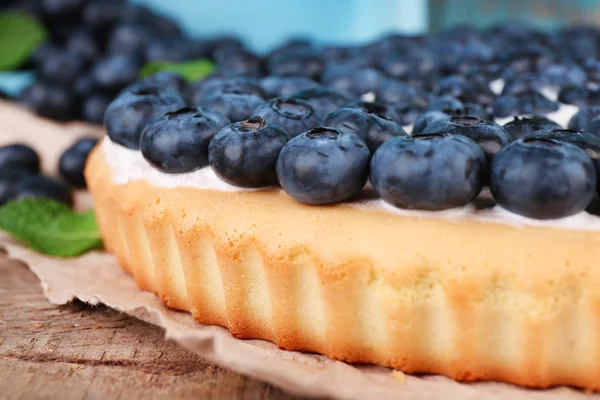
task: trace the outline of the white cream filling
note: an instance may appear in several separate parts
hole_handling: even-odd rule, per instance
[[[125,148],[113,142],[106,136],[102,142],[101,147],[107,162],[111,166],[114,184],[125,184],[132,181],[145,181],[154,186],[169,188],[182,187],[188,187],[207,190],[228,191],[251,191],[257,189],[247,189],[234,186],[222,181],[209,166],[192,172],[180,174],[166,174],[152,167],[143,157],[141,152]],[[468,219],[488,222],[501,223],[519,226],[541,226],[580,230],[600,230],[600,217],[584,212],[565,218],[550,220],[536,220],[520,216],[505,210],[498,206],[488,209],[478,209],[471,205],[459,208],[441,211],[408,210],[397,208],[384,202],[380,199],[367,199],[342,203],[342,205],[418,218],[438,218],[458,221]],[[280,190],[273,188],[266,188],[262,190]]]

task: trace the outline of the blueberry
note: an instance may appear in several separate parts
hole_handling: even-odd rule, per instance
[[[493,197],[500,206],[517,214],[536,219],[553,219],[569,216],[583,211],[593,198],[596,187],[596,170],[593,162],[584,151],[571,144],[551,139],[535,138],[526,138],[518,140],[503,148],[495,157],[491,165],[490,180],[490,187]]]
[[[234,92],[240,94],[249,94],[264,98],[265,95],[257,79],[252,78],[242,77],[233,78],[215,77],[212,76],[205,79],[194,82],[188,89],[186,96],[190,104],[198,104],[207,97],[225,92]]]
[[[399,115],[396,111],[396,107],[380,103],[360,100],[356,100],[344,106],[344,108],[348,108],[359,109],[371,114],[377,115],[381,118],[394,122],[399,125],[401,125],[402,121]]]
[[[187,84],[185,80],[180,74],[166,71],[161,71],[153,74],[146,78],[134,82],[130,85],[126,87],[123,91],[130,91],[143,88],[153,87],[160,91],[173,91],[181,94],[185,92],[187,87]]]
[[[189,43],[187,40],[177,37],[166,37],[168,38],[155,39],[151,40],[145,50],[145,59],[148,61],[158,60],[163,61],[178,62],[182,62],[189,59],[189,54],[190,48]]]
[[[43,79],[56,84],[62,84],[66,85],[72,83],[75,79],[84,72],[84,64],[81,58],[69,51],[57,51],[51,53],[41,64],[40,74]]]
[[[77,99],[79,101],[84,98],[88,96],[94,89],[93,83],[90,76],[88,74],[84,74],[77,78],[73,85],[73,94]]]
[[[320,84],[306,77],[289,77],[269,76],[260,80],[260,85],[265,93],[266,94],[266,98],[290,96],[301,90],[312,89],[317,89],[321,87]]]
[[[108,91],[116,92],[120,90],[135,81],[139,72],[141,65],[138,59],[134,57],[124,56],[110,56],[100,60],[95,64],[90,73],[90,76],[94,85],[99,88]]]
[[[557,102],[550,100],[540,93],[533,91],[526,91],[515,94],[499,96],[493,104],[493,113],[495,117],[505,117],[526,114],[544,114],[557,111],[559,106]]]
[[[418,118],[414,123],[412,131],[412,134],[422,133],[426,128],[428,126],[438,121],[446,121],[450,119],[454,114],[451,113],[451,111],[446,112],[440,111],[427,111]]]
[[[396,121],[399,125],[403,126],[413,124],[423,113],[426,108],[426,103],[420,103],[412,101],[403,101],[405,102],[396,103],[393,108],[398,117]]]
[[[90,32],[83,30],[79,30],[72,35],[69,39],[66,46],[67,51],[86,65],[88,65],[96,60],[99,55],[100,51],[93,36]]]
[[[11,200],[15,199],[18,194],[16,189],[21,181],[27,177],[32,175],[28,172],[20,169],[8,168],[0,168],[0,206]]]
[[[327,114],[337,109],[342,107],[350,102],[350,98],[346,94],[323,87],[323,88],[306,89],[293,93],[292,97],[300,99],[305,101],[311,105],[317,114],[321,117],[323,117]]]
[[[406,102],[418,102],[427,105],[428,100],[424,92],[403,82],[390,79],[384,79],[375,91],[375,100],[380,103],[389,104],[394,104]]]
[[[506,80],[503,87],[502,91],[502,95],[510,95],[517,94],[522,92],[533,91],[539,90],[539,88],[544,87],[548,85],[547,79],[543,76],[536,72],[537,73],[526,73],[519,76],[517,78]]]
[[[118,96],[107,108],[104,118],[107,133],[111,140],[131,149],[139,149],[139,144],[140,136],[145,126],[169,112],[176,111],[185,105],[183,99],[178,95],[173,92],[166,92],[162,93],[154,89],[143,89],[130,92],[126,92]]]
[[[372,102],[370,107],[360,108],[341,108],[325,116],[321,125],[333,128],[359,136],[367,145],[370,151],[373,152],[386,141],[398,136],[406,136],[407,134],[401,126],[387,118],[387,107],[379,105]]]
[[[119,55],[133,57],[141,57],[145,55],[146,49],[150,41],[150,34],[143,26],[131,24],[121,24],[113,30],[108,40],[108,53],[115,55]]]
[[[267,70],[271,75],[286,76],[304,76],[313,79],[318,79],[323,71],[324,64],[321,58],[317,52],[311,49],[303,49],[285,53],[275,56],[270,57],[267,61]]]
[[[585,131],[588,133],[600,138],[600,116],[595,116],[597,117],[592,118],[587,125]]]
[[[58,166],[59,172],[63,179],[72,186],[78,188],[86,188],[86,182],[84,176],[84,169],[88,156],[98,141],[98,139],[92,138],[81,138],[63,152],[59,160],[59,164]]]
[[[544,67],[543,72],[544,76],[548,79],[550,85],[560,87],[584,84],[587,78],[584,69],[573,63],[552,63]]]
[[[456,116],[444,121],[438,121],[429,125],[423,130],[423,134],[435,133],[454,134],[466,136],[473,140],[481,146],[488,160],[491,160],[493,157],[502,147],[510,142],[510,135],[503,127],[491,121],[487,121],[476,117],[460,116]]]
[[[199,102],[199,106],[213,109],[223,114],[228,117],[230,121],[235,122],[241,121],[249,118],[253,111],[266,102],[265,100],[255,95],[242,93],[230,92],[225,92],[223,93],[218,93],[205,98]]]
[[[252,77],[257,78],[263,76],[263,71],[262,60],[254,54],[244,50],[237,50],[233,51],[228,51],[226,56],[224,56],[217,54],[216,65],[216,72],[228,77]]]
[[[20,180],[16,186],[14,199],[31,198],[49,198],[63,203],[69,206],[73,206],[73,197],[68,187],[62,183],[48,177],[36,175],[30,175]]]
[[[587,106],[579,109],[579,110],[571,119],[568,124],[568,129],[588,131],[587,127],[590,121],[594,118],[600,115],[600,106]]]
[[[464,112],[464,104],[459,100],[451,96],[443,95],[444,96],[434,97],[430,99],[428,104],[427,111],[441,111],[448,112],[452,114],[456,114]]]
[[[153,166],[163,172],[173,174],[190,172],[208,165],[208,149],[210,141],[216,133],[231,122],[211,110],[200,108],[185,107],[175,111],[166,113],[166,115],[150,124],[144,130],[140,139],[140,149],[145,159]]]
[[[81,12],[86,4],[86,0],[41,0],[42,7],[46,15],[54,19],[60,19],[73,18],[78,16]]]
[[[551,139],[572,144],[584,150],[588,156],[595,160],[600,160],[600,138],[594,135],[580,131],[559,128],[550,128],[542,129],[524,136],[527,137],[539,137],[547,139]]]
[[[347,93],[358,97],[366,93],[374,91],[378,88],[381,82],[384,78],[382,74],[374,68],[368,67],[358,67],[348,64],[334,64],[326,66],[323,72],[321,80],[322,83],[332,89]]]
[[[320,119],[310,104],[302,100],[290,97],[278,97],[268,101],[253,111],[252,116],[258,116],[270,123],[275,123],[281,125],[293,135],[297,135],[318,126]]]
[[[277,184],[276,163],[282,147],[294,136],[280,125],[268,123],[258,116],[248,120],[229,125],[220,130],[211,140],[208,151],[210,165],[215,173],[223,180],[235,186],[250,188],[258,188]]]
[[[318,205],[335,203],[350,199],[358,194],[366,184],[369,168],[370,152],[364,142],[356,135],[331,128],[315,128],[292,139],[284,146],[279,155],[277,162],[277,174],[279,182],[288,195],[300,202],[310,204]]]
[[[89,122],[95,124],[102,124],[104,119],[104,115],[108,107],[112,100],[112,97],[102,93],[90,93],[83,101],[82,105],[81,114],[84,121]]]
[[[18,143],[16,144],[11,144],[0,147],[0,169],[16,169],[28,172],[34,174],[38,174],[40,171],[40,158],[36,151],[27,145]]]
[[[490,115],[483,106],[477,103],[464,103],[463,108],[462,115],[482,118],[483,119],[491,119]]]
[[[82,13],[82,21],[84,25],[90,28],[100,36],[109,31],[118,21],[124,1],[122,0],[92,0],[94,1],[89,1]]]
[[[430,135],[415,135],[411,137],[400,137],[388,141],[376,151],[371,161],[370,181],[377,193],[388,203],[400,208],[430,210],[440,210],[464,206],[468,204],[476,198],[483,186],[486,167],[486,157],[482,150],[473,140],[461,135],[434,134]]]
[[[564,88],[559,92],[558,99],[561,103],[575,105],[580,107],[600,105],[600,89],[596,89],[585,86],[577,85],[579,86],[569,86]]]
[[[19,98],[19,102],[23,104],[41,116],[51,119],[63,121],[72,119],[76,113],[76,108],[74,95],[69,91],[67,87],[43,81],[36,81],[20,93]]]
[[[561,129],[560,125],[553,121],[543,116],[538,115],[534,115],[530,117],[516,117],[511,121],[503,125],[508,132],[512,141],[522,138],[540,130]]]

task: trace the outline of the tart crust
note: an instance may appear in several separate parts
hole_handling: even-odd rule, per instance
[[[116,255],[123,270],[133,275],[140,288],[157,293],[167,306],[191,312],[198,322],[227,327],[235,337],[270,340],[283,349],[314,352],[351,363],[374,363],[410,373],[436,373],[460,380],[498,380],[531,387],[570,385],[599,391],[600,385],[600,232],[513,225],[472,220],[452,220],[410,217],[347,206],[309,206],[297,203],[281,191],[227,192],[189,188],[162,188],[141,180],[117,185],[99,145],[90,156],[85,172],[106,249]]]

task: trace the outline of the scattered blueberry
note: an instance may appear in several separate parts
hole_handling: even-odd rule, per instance
[[[69,206],[73,206],[73,197],[68,187],[62,183],[48,177],[37,175],[31,175],[25,177],[18,182],[15,188],[16,193],[14,197],[15,200],[32,197],[37,198],[49,198],[63,203]]]
[[[559,128],[542,129],[524,136],[527,137],[539,137],[547,139],[552,139],[572,144],[584,150],[593,160],[600,160],[600,138],[594,135],[580,131]]]
[[[428,104],[427,111],[442,111],[454,114],[462,113],[464,110],[464,104],[459,100],[451,96],[443,95],[444,96],[434,97],[430,99]]]
[[[530,117],[516,117],[511,121],[503,125],[508,132],[512,141],[522,138],[540,130],[555,129],[561,129],[560,125],[553,121],[543,116],[538,115],[534,115]]]
[[[131,149],[138,149],[140,136],[145,126],[168,112],[176,111],[185,105],[183,99],[178,95],[173,92],[166,92],[162,93],[154,89],[143,89],[135,91],[126,92],[118,96],[107,108],[104,118],[107,133],[111,140]]]
[[[440,210],[464,206],[474,200],[483,187],[486,168],[486,157],[478,144],[463,135],[431,134],[395,138],[386,142],[375,153],[371,161],[370,181],[373,187],[383,200],[397,207],[412,209],[433,210]]]
[[[406,136],[407,134],[402,127],[391,120],[387,116],[387,107],[374,103],[367,103],[366,107],[358,108],[341,108],[325,116],[321,124],[323,126],[337,129],[349,133],[354,134],[362,139],[367,145],[370,151],[373,152],[386,141],[398,136]]]
[[[584,210],[594,197],[596,186],[596,169],[594,163],[583,150],[571,144],[551,139],[537,138],[526,138],[518,140],[503,148],[494,158],[491,165],[490,180],[490,187],[493,197],[500,206],[517,214],[536,219],[552,219],[570,216]]]
[[[211,140],[208,151],[210,165],[215,173],[223,180],[235,186],[251,188],[258,188],[277,184],[276,163],[282,147],[294,136],[281,126],[273,123],[268,123],[259,116],[248,120],[229,125],[221,129]]]
[[[95,124],[102,124],[104,119],[104,115],[108,107],[111,102],[112,97],[101,93],[90,93],[83,101],[82,106],[81,115],[84,121],[89,122]]]
[[[412,134],[416,134],[421,133],[426,129],[426,127],[438,121],[445,121],[450,120],[454,114],[450,110],[446,110],[449,112],[439,111],[428,111],[421,115],[414,123],[412,131]]]
[[[111,56],[100,60],[95,64],[90,73],[93,85],[101,89],[115,92],[130,84],[136,80],[141,65],[138,59],[134,57],[124,56],[119,55],[117,56]]]
[[[84,176],[84,169],[88,156],[98,141],[96,138],[82,138],[75,142],[74,144],[64,151],[59,160],[58,170],[60,174],[65,181],[75,188],[85,188],[86,184]]]
[[[290,96],[299,91],[309,89],[316,89],[321,87],[320,84],[306,77],[289,77],[269,76],[260,80],[260,85],[266,95],[266,98],[281,97]]]
[[[20,169],[8,168],[0,168],[0,206],[11,200],[16,198],[18,193],[17,190],[19,183],[25,178],[32,175],[28,172]]]
[[[323,87],[324,88],[305,89],[292,94],[292,97],[303,100],[310,104],[319,116],[323,117],[330,112],[342,107],[350,102],[350,98],[346,94]]]
[[[168,113],[161,118],[147,125],[143,131],[139,143],[141,151],[145,159],[153,166],[163,172],[172,174],[189,172],[208,165],[208,149],[210,141],[217,132],[231,121],[225,121],[224,116],[217,116],[214,111],[201,108],[185,107]]]
[[[76,107],[74,95],[69,90],[66,86],[62,86],[44,81],[36,81],[20,93],[18,101],[37,113],[38,115],[55,120],[64,121],[72,119],[76,114]]]
[[[344,64],[335,64],[326,66],[322,75],[321,82],[326,86],[332,89],[340,91],[358,97],[366,93],[375,91],[379,86],[384,78],[382,74],[376,69],[369,67],[359,67],[346,63]]]
[[[37,174],[40,172],[40,158],[36,151],[27,145],[18,143],[0,147],[0,169],[16,169],[28,172],[28,173]]]
[[[310,104],[302,100],[291,97],[279,97],[272,99],[255,109],[252,115],[260,117],[271,123],[275,123],[281,125],[291,133],[297,135],[318,126],[320,119]]]
[[[267,70],[271,75],[284,76],[304,76],[313,79],[318,79],[323,71],[324,64],[319,54],[315,51],[311,49],[303,49],[283,53],[276,55],[270,57],[267,62]]]
[[[211,76],[205,79],[194,82],[188,89],[186,96],[190,104],[198,104],[206,98],[218,94],[225,92],[234,92],[240,94],[249,94],[264,98],[265,94],[257,79],[252,78],[242,77],[231,78]]]
[[[504,117],[527,114],[544,114],[557,111],[559,106],[558,103],[547,98],[543,94],[533,91],[526,91],[515,94],[499,96],[493,104],[493,113],[495,117]]]
[[[370,152],[365,143],[356,135],[331,128],[315,128],[291,139],[282,149],[277,160],[277,176],[282,187],[291,197],[300,202],[308,204],[319,205],[335,203],[350,199],[358,194],[366,184],[369,168]]]
[[[145,53],[150,40],[149,32],[140,25],[136,24],[121,24],[113,30],[109,39],[108,40],[108,52],[113,55],[118,55],[132,57],[143,57]]]
[[[221,113],[228,117],[230,121],[235,122],[242,121],[249,118],[253,111],[266,102],[264,99],[253,94],[230,92],[224,92],[222,93],[217,93],[204,98],[198,103],[199,106],[209,108]]]
[[[503,127],[491,121],[487,121],[477,117],[461,116],[456,116],[446,120],[439,120],[429,125],[423,130],[422,134],[439,133],[461,135],[468,137],[480,145],[486,155],[489,162],[493,157],[502,147],[510,142],[510,135]]]
[[[81,58],[68,51],[57,51],[50,54],[41,64],[40,73],[41,77],[46,80],[55,84],[62,84],[66,85],[71,83],[76,80],[76,78],[82,74],[84,70],[84,64]]]
[[[600,115],[600,106],[586,106],[581,108],[580,108],[578,112],[572,117],[568,124],[568,129],[588,131],[587,128],[591,120]]]

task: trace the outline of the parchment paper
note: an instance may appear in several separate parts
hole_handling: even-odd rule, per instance
[[[271,383],[293,394],[316,397],[328,397],[342,399],[445,399],[540,400],[559,399],[574,400],[600,397],[577,390],[563,387],[549,390],[529,390],[506,384],[490,382],[462,384],[441,376],[410,376],[385,368],[365,365],[353,366],[318,355],[280,350],[273,344],[267,341],[234,339],[225,328],[198,324],[188,313],[167,309],[154,294],[138,289],[132,277],[122,272],[113,256],[105,252],[94,251],[77,258],[61,259],[41,255],[23,246],[0,231],[0,248],[4,248],[10,257],[25,262],[40,279],[45,296],[54,304],[64,304],[76,298],[90,304],[102,304],[164,328],[166,337],[212,362],[241,374]],[[43,156],[45,171],[52,172],[60,151],[81,134],[97,134],[98,130],[80,125],[61,125],[40,119],[12,105],[0,102],[0,145],[16,141],[22,141],[33,144]],[[87,208],[91,204],[85,194],[78,197],[79,208]]]

